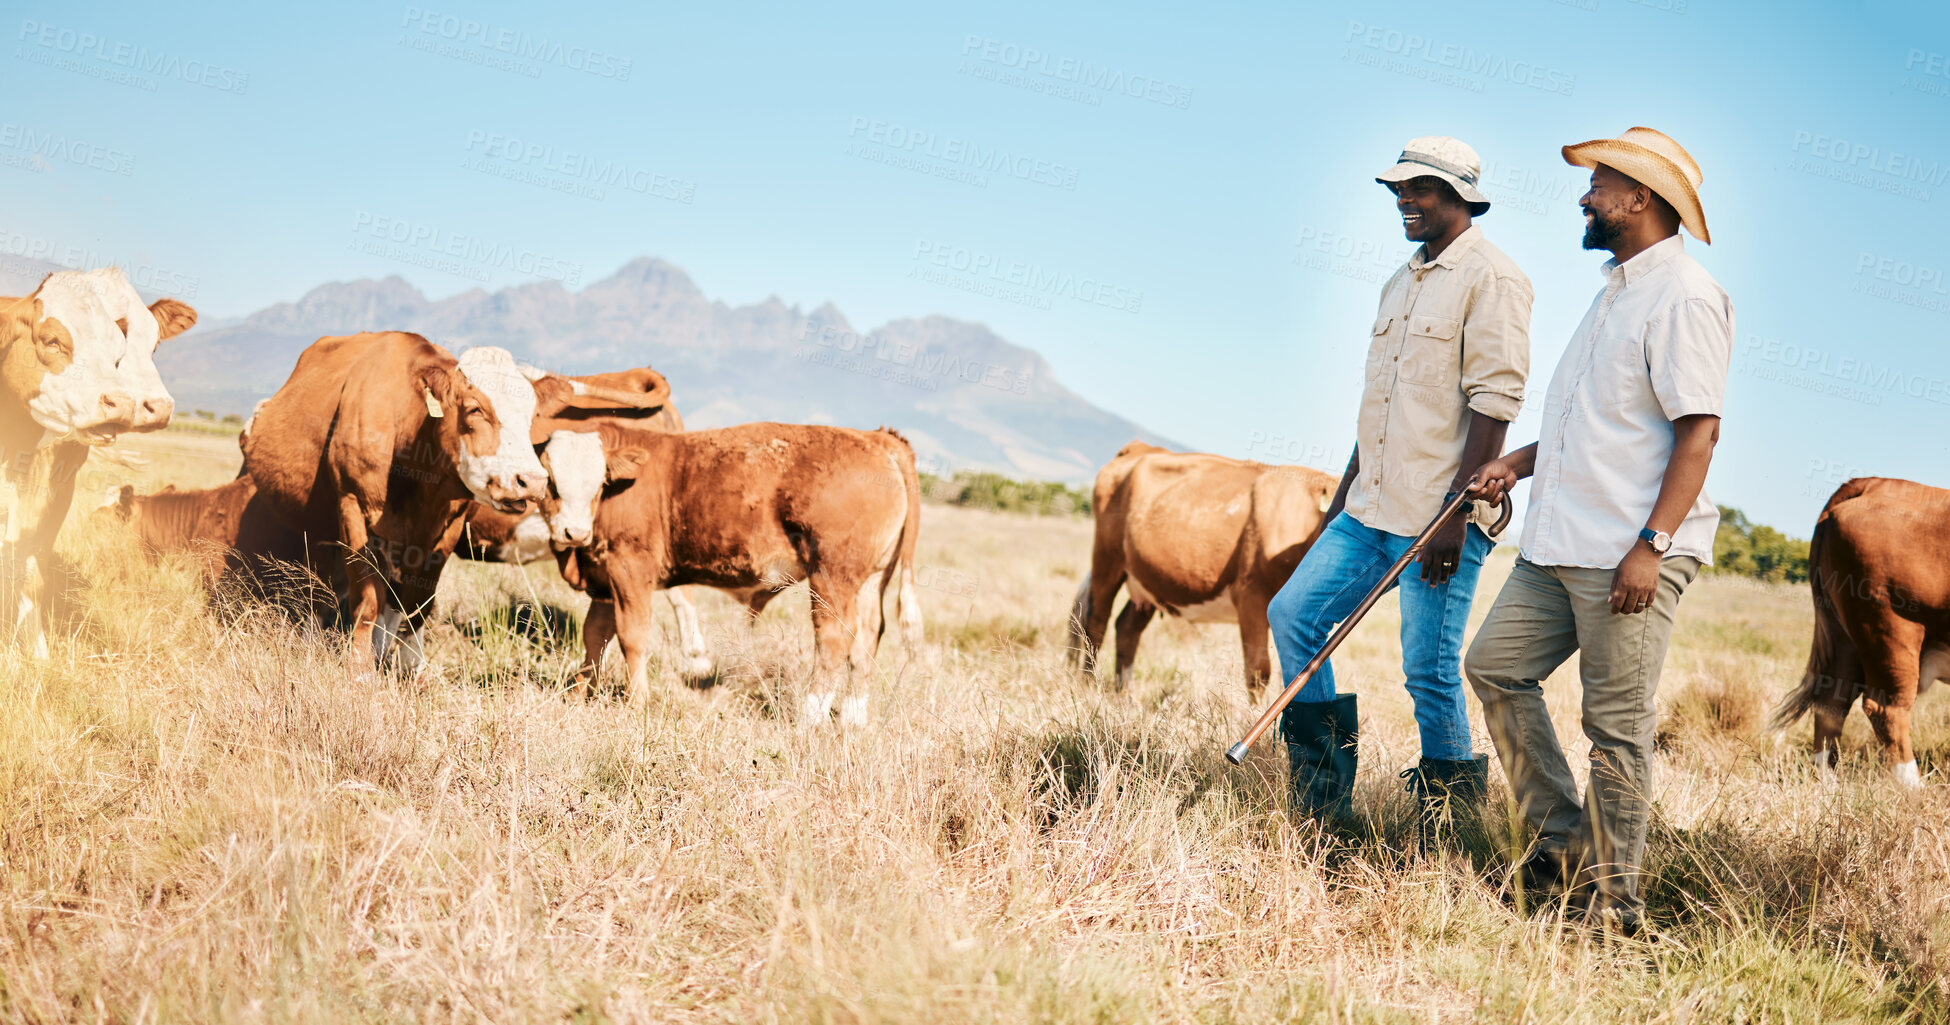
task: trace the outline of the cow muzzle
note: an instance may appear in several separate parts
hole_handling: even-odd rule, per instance
[[[148,432],[162,429],[168,426],[173,415],[173,399],[167,395],[143,400],[137,404],[134,413],[132,430],[138,432]]]
[[[576,549],[586,547],[590,542],[592,531],[590,527],[575,527],[557,526],[551,532],[551,544],[558,549]]]
[[[514,475],[511,482],[508,477],[498,475],[491,478],[485,490],[489,502],[499,511],[510,514],[523,514],[534,508],[546,495],[546,478],[523,473]]]

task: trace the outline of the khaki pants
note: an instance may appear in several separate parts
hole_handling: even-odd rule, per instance
[[[1608,609],[1613,570],[1543,566],[1519,558],[1467,653],[1463,669],[1482,705],[1487,724],[1521,811],[1539,832],[1541,846],[1566,854],[1595,887],[1594,908],[1643,909],[1638,883],[1649,819],[1649,764],[1656,723],[1654,698],[1680,595],[1701,569],[1697,559],[1681,556],[1663,559],[1654,603],[1646,612],[1619,616]],[[1573,777],[1547,711],[1541,683],[1574,652],[1580,653],[1583,730],[1591,742],[1589,788],[1581,808]]]

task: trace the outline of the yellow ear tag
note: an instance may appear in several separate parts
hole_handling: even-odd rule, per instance
[[[423,385],[422,391],[428,416],[432,418],[443,418],[443,412],[439,403],[432,393],[429,387]]]
[[[1331,493],[1322,493],[1319,497],[1319,508],[1322,513],[1328,511],[1332,504],[1332,497]]]

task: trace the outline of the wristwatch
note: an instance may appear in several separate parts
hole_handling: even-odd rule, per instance
[[[1654,551],[1663,555],[1669,550],[1671,543],[1671,535],[1662,531],[1656,531],[1647,526],[1640,531],[1638,537],[1649,545]]]

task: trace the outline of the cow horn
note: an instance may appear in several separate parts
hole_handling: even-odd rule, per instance
[[[647,393],[586,384],[571,380],[571,384],[574,395],[611,403],[626,408],[655,409],[665,404],[668,394],[668,387]]]

